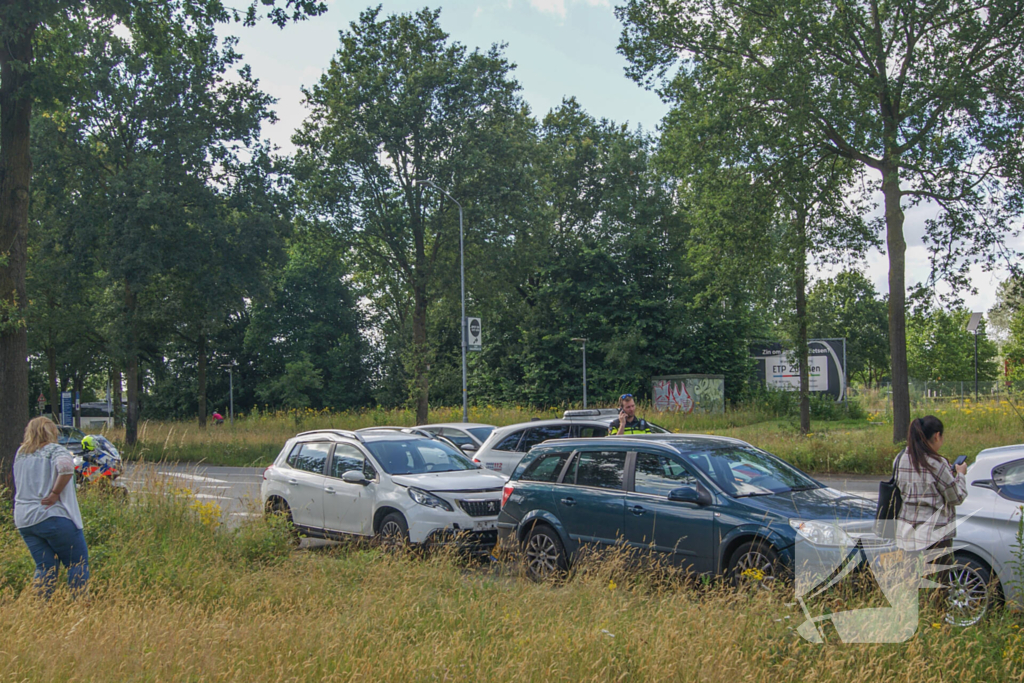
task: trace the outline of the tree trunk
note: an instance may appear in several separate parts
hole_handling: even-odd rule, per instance
[[[797,351],[799,359],[800,379],[799,421],[801,434],[810,433],[809,376],[807,306],[806,298],[807,260],[806,226],[807,214],[803,207],[799,207],[797,213],[797,264],[795,288],[796,292]]]
[[[13,458],[22,440],[25,427],[29,419],[28,394],[27,335],[23,320],[26,296],[28,214],[32,166],[30,147],[32,41],[36,24],[30,23],[0,43],[0,388],[0,489],[1,495],[13,496]]]
[[[906,341],[906,316],[905,259],[906,243],[903,232],[904,216],[901,206],[901,193],[898,167],[892,166],[883,171],[882,191],[884,196],[889,270],[889,298],[888,307],[893,413],[893,442],[898,443],[906,439],[910,422],[909,387]]]
[[[207,411],[207,398],[206,393],[207,371],[206,338],[204,334],[200,334],[198,340],[198,375],[197,379],[198,387],[198,424],[200,429],[205,429],[206,425]]]
[[[414,391],[416,410],[416,425],[428,423],[429,361],[427,343],[427,303],[426,288],[424,284],[417,282],[414,287],[413,340],[414,366]]]
[[[136,444],[139,413],[138,395],[139,379],[138,344],[138,336],[135,327],[135,321],[136,297],[130,286],[126,281],[125,286],[125,301],[129,339],[127,354],[127,370],[126,374],[127,396],[127,412],[125,428],[125,442],[127,447],[132,447]]]
[[[120,369],[115,369],[112,373],[112,403],[114,423],[114,427],[120,426],[123,420],[122,401],[122,375]]]
[[[79,429],[81,429],[81,417],[80,398],[84,383],[84,378],[80,373],[76,373],[73,377],[72,385],[73,387],[73,394],[72,398],[73,402],[74,422],[74,426]]]
[[[56,420],[58,408],[60,404],[60,394],[58,385],[56,351],[54,347],[48,346],[46,352],[48,367],[48,373],[49,393],[51,409],[51,413]]]

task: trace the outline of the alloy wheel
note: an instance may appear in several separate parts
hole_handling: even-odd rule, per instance
[[[972,566],[958,565],[953,569],[949,571],[946,603],[947,607],[945,618],[947,623],[960,627],[971,626],[978,623],[987,613],[991,600],[991,592],[985,578]]]
[[[530,536],[526,552],[529,570],[537,576],[549,576],[560,570],[560,552],[554,540],[544,532]]]
[[[735,569],[735,575],[738,580],[748,582],[761,588],[768,588],[772,586],[776,578],[776,571],[774,562],[770,557],[756,549],[751,549],[738,559]]]

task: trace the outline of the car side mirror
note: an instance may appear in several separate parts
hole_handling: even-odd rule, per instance
[[[478,446],[474,443],[468,443],[461,446],[461,450],[465,452],[470,453],[474,452],[478,450]]]
[[[342,481],[348,483],[364,485],[368,484],[369,480],[366,479],[361,471],[354,470],[350,470],[342,473]]]
[[[667,497],[668,501],[690,503],[702,506],[710,505],[713,501],[710,492],[698,483],[695,485],[690,485],[677,488],[670,491]]]

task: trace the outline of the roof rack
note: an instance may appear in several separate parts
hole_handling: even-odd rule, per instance
[[[342,436],[348,438],[352,438],[357,440],[360,442],[364,442],[363,437],[355,431],[329,428],[330,429],[320,429],[303,432],[298,434],[298,436],[302,436],[323,433],[330,433]]]
[[[437,437],[437,435],[418,427],[409,427],[397,426],[384,425],[361,428],[357,430],[357,432],[376,431],[384,430],[389,431],[398,431],[422,436],[433,439]]]

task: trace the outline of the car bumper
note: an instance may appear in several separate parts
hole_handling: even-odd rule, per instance
[[[429,534],[424,544],[428,547],[450,547],[476,554],[486,555],[496,546],[498,538],[498,530],[468,531],[445,528],[435,530]]]

